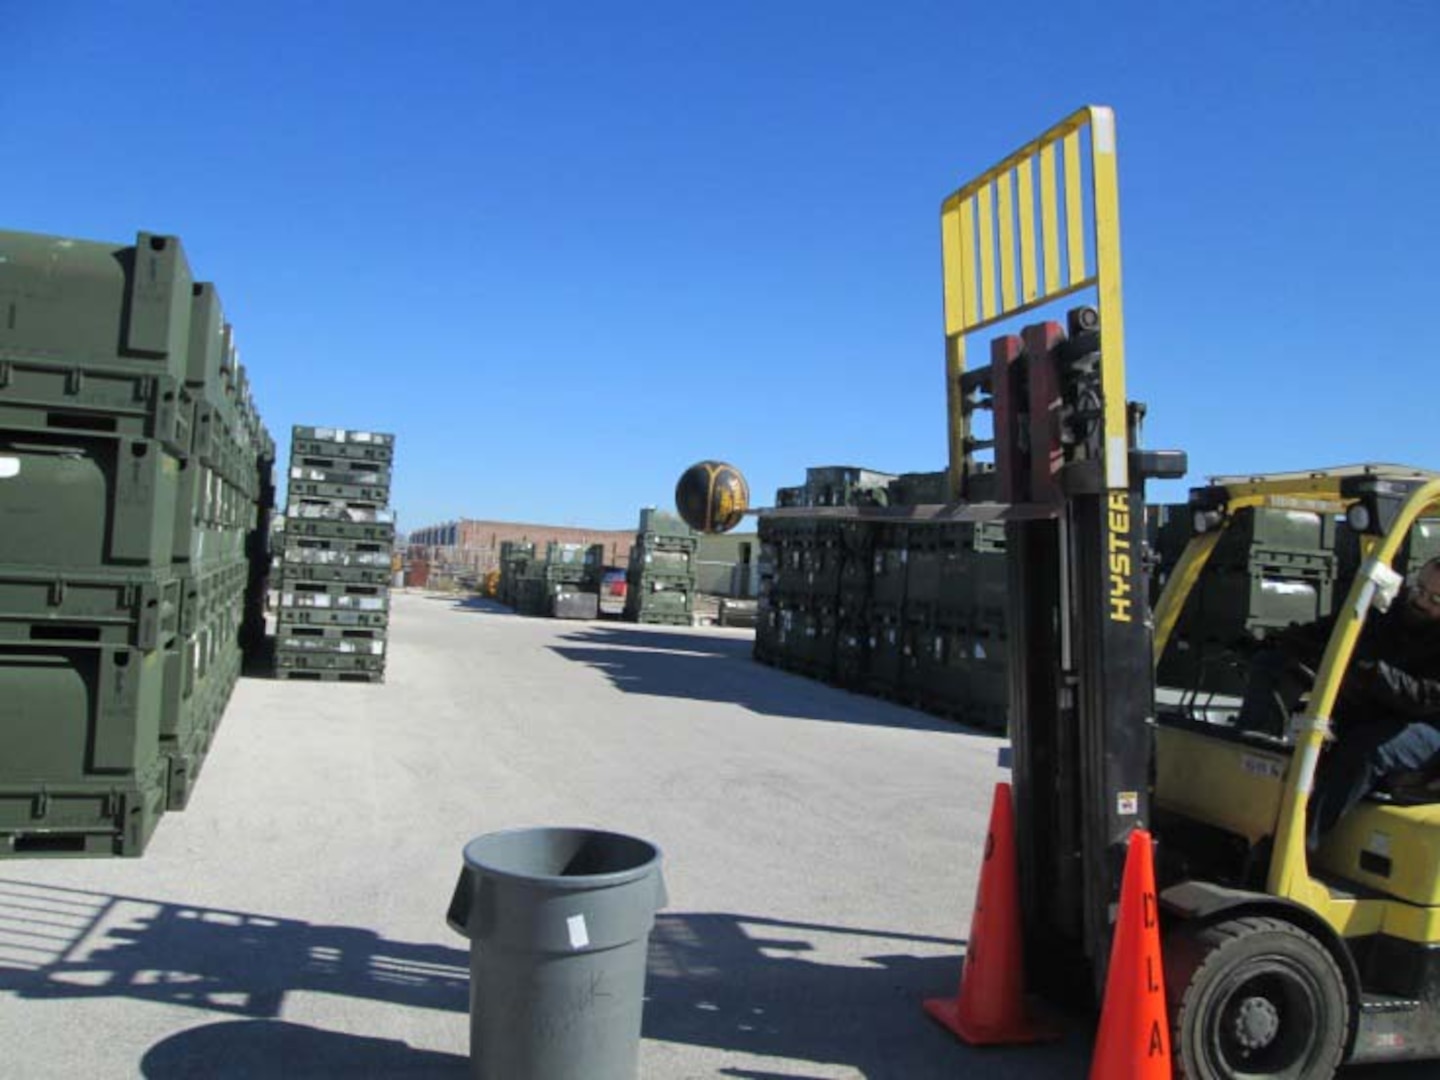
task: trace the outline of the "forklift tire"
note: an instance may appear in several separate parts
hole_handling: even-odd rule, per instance
[[[1298,926],[1277,917],[1251,916],[1193,928],[1183,926],[1165,941],[1164,964],[1172,1030],[1172,1049],[1177,1075],[1193,1080],[1323,1080],[1334,1075],[1344,1055],[1350,1020],[1347,986],[1340,968],[1325,946]]]

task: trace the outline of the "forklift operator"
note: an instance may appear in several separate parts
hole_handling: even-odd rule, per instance
[[[1309,805],[1307,845],[1312,851],[1347,811],[1391,777],[1440,765],[1440,556],[1426,562],[1397,603],[1367,619],[1344,680],[1335,712],[1335,740],[1321,759]],[[1283,686],[1286,672],[1316,669],[1335,621],[1333,617],[1281,634],[1274,649],[1256,659],[1242,712],[1242,724],[1268,714],[1270,728],[1289,711]]]

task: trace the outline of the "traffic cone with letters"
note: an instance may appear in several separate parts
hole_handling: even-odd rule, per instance
[[[1136,829],[1130,835],[1100,1021],[1090,1072],[1090,1080],[1171,1080],[1172,1072],[1168,1017],[1166,1008],[1154,870],[1153,842],[1149,831]]]
[[[991,818],[957,997],[925,1000],[926,1013],[971,1045],[1022,1044],[1057,1038],[1059,1031],[1029,1015],[1024,998],[1023,949],[1019,903],[1019,890],[1010,784],[1002,782],[996,785]]]

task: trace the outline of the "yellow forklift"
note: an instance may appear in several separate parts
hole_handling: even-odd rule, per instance
[[[1394,593],[1396,557],[1418,518],[1440,513],[1440,476],[1407,468],[1371,467],[1219,480],[1191,494],[1196,530],[1152,612],[1154,555],[1146,530],[1145,480],[1184,476],[1184,454],[1142,449],[1143,407],[1126,399],[1114,114],[1095,106],[1074,114],[944,199],[941,212],[952,506],[926,510],[930,518],[1004,520],[1007,546],[1011,762],[1028,982],[1046,997],[1093,1004],[1103,985],[1128,836],[1141,826],[1157,838],[1165,972],[1175,1065],[1191,1080],[1328,1077],[1344,1062],[1440,1057],[1440,805],[1371,801],[1348,816],[1311,861],[1305,847],[1305,805],[1347,664],[1371,606]],[[1225,528],[1256,508],[1288,509],[1345,519],[1359,538],[1361,560],[1302,711],[1285,733],[1246,732],[1234,712],[1157,695],[1155,665]],[[970,335],[1088,289],[1094,302],[990,341],[988,364],[967,364]]]

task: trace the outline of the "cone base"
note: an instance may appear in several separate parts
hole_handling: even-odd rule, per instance
[[[1062,1033],[1058,1028],[1040,1019],[1022,1015],[1003,1023],[990,1025],[977,1023],[960,1016],[959,999],[926,999],[922,1005],[928,1015],[968,1044],[977,1046],[996,1045],[1019,1045],[1058,1040]]]

